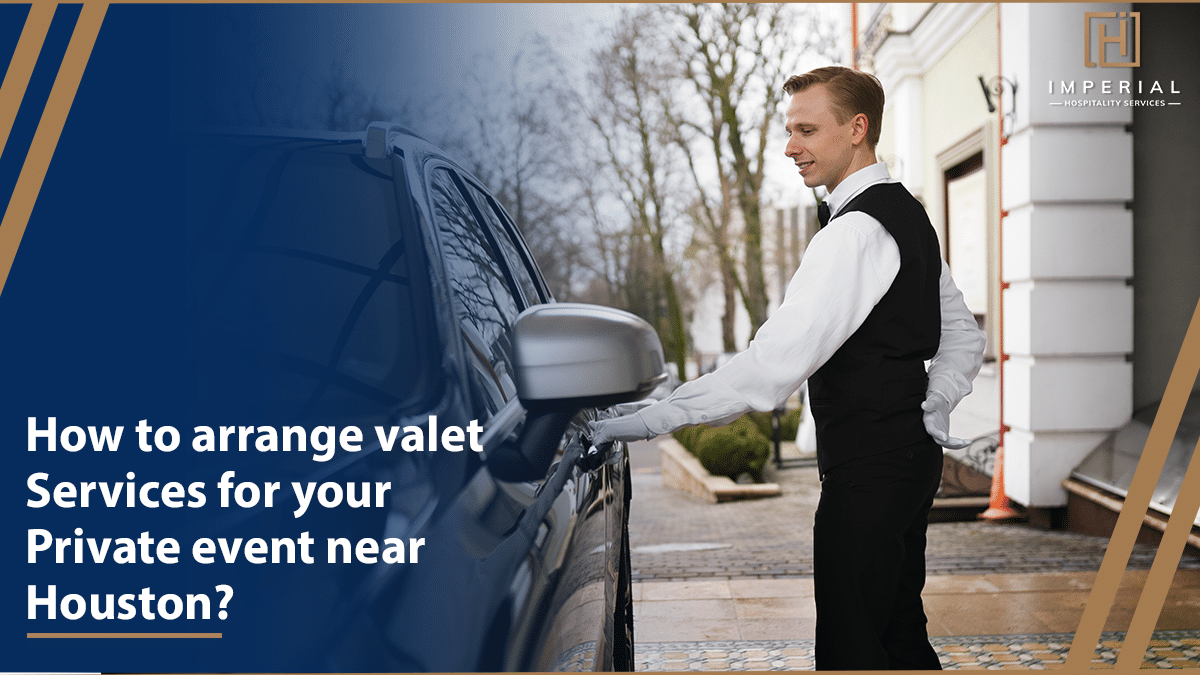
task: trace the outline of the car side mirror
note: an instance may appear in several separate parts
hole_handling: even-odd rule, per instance
[[[596,305],[563,303],[533,306],[518,315],[514,329],[516,384],[520,400],[530,411],[550,409],[577,411],[581,408],[603,406],[642,399],[667,378],[661,344],[655,330],[643,319],[625,311]]]
[[[504,446],[489,454],[488,462],[490,471],[502,480],[535,480],[543,477],[555,455],[559,439],[574,415],[583,408],[607,406],[644,398],[666,379],[662,347],[656,332],[646,321],[628,312],[596,305],[562,303],[532,306],[519,315],[513,329],[515,360],[515,379],[519,398],[530,414],[517,447]]]

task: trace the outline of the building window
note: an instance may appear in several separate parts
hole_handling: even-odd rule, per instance
[[[947,260],[957,285],[963,294],[965,302],[983,329],[987,330],[990,279],[988,260],[988,203],[987,176],[983,164],[982,150],[944,171]]]

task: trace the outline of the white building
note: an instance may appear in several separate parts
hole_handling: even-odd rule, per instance
[[[1195,42],[1200,23],[1200,8],[1194,5],[1066,4],[863,4],[860,58],[882,81],[888,96],[879,155],[928,210],[956,279],[989,335],[989,351],[1003,370],[980,376],[980,395],[1003,388],[993,405],[997,429],[1003,420],[1005,488],[1012,500],[1034,509],[1061,507],[1068,501],[1062,482],[1079,462],[1140,409],[1161,399],[1200,294],[1200,175],[1194,167],[1200,152],[1200,69]],[[1112,17],[1085,17],[1086,12],[1112,13]],[[1123,34],[1128,53],[1119,54]]]

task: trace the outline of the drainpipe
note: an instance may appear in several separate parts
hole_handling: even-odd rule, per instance
[[[858,16],[857,3],[851,3],[851,19],[852,65],[854,70],[859,70],[858,57]]]
[[[1003,245],[1004,223],[1009,214],[1003,205],[1003,175],[1002,170],[1003,148],[1008,142],[1004,127],[1003,86],[998,97],[1000,114],[999,119],[999,145],[997,153],[997,171],[998,177],[997,194],[1000,211],[1000,218],[998,224],[998,277],[1000,289],[998,307],[999,321],[998,342],[999,380],[999,449],[1005,446],[1005,436],[1009,428],[1004,421],[1004,364],[1010,357],[1004,349],[1004,293],[1011,285],[1003,280]],[[1002,77],[1002,48],[1001,3],[997,2],[997,43],[998,47],[997,74]]]
[[[1004,421],[1004,364],[1010,357],[1004,350],[1004,291],[1009,288],[1009,283],[1003,281],[1003,244],[1004,222],[1008,215],[1003,206],[1003,179],[1002,168],[1003,146],[1007,144],[1004,126],[1003,85],[998,93],[999,125],[999,146],[997,152],[997,171],[998,175],[997,192],[1000,210],[998,226],[998,274],[1000,290],[998,307],[999,335],[998,344],[999,392],[999,424],[998,445],[994,463],[992,492],[989,502],[989,508],[978,517],[990,521],[1005,521],[1020,517],[1020,513],[1013,508],[1005,492],[1003,468],[1005,440],[1006,432],[1010,430]],[[998,49],[997,74],[1002,77],[1002,39],[1000,13],[1002,4],[997,2],[997,39]]]

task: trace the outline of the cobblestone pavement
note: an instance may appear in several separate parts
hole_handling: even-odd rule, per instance
[[[772,479],[781,484],[783,494],[779,497],[711,505],[680,491],[663,487],[660,475],[648,456],[658,451],[652,442],[636,446],[630,531],[634,580],[679,580],[711,577],[774,578],[812,575],[812,521],[820,491],[816,467],[791,468],[775,472]],[[927,562],[928,574],[1098,571],[1108,542],[1107,538],[1059,531],[1045,531],[1025,525],[965,522],[930,524],[928,537]],[[1129,569],[1148,569],[1153,560],[1155,547],[1138,545],[1130,559]],[[1180,568],[1200,568],[1200,558],[1185,557]]]
[[[668,671],[701,670],[814,670],[812,640],[789,641],[763,641],[656,643],[637,645],[636,670]],[[1071,646],[1072,634],[1052,633],[1023,635],[950,637],[934,637],[930,639],[945,670],[974,669],[1061,669]],[[1156,631],[1141,667],[1163,669],[1200,667],[1200,631]],[[1090,669],[1111,668],[1115,665],[1123,636],[1119,633],[1102,633]]]
[[[711,505],[680,491],[663,487],[657,467],[657,447],[653,442],[635,445],[630,535],[634,581],[664,582],[811,577],[812,571],[812,521],[820,491],[816,467],[790,468],[767,476],[782,485],[781,497]],[[1096,571],[1100,568],[1108,538],[1057,531],[1044,531],[1027,525],[965,522],[931,524],[928,533],[927,566],[930,575],[1031,574]],[[685,642],[638,642],[635,669],[655,671],[714,670],[813,670],[813,641],[809,639]],[[1070,633],[935,636],[930,639],[945,669],[1062,669],[1074,635]],[[1200,668],[1200,630],[1155,631],[1142,668]],[[1114,668],[1124,634],[1105,632],[1090,664],[1092,669]],[[1154,547],[1138,545],[1131,556],[1127,569],[1149,569],[1155,552]],[[1179,568],[1200,569],[1200,558],[1185,556]]]

